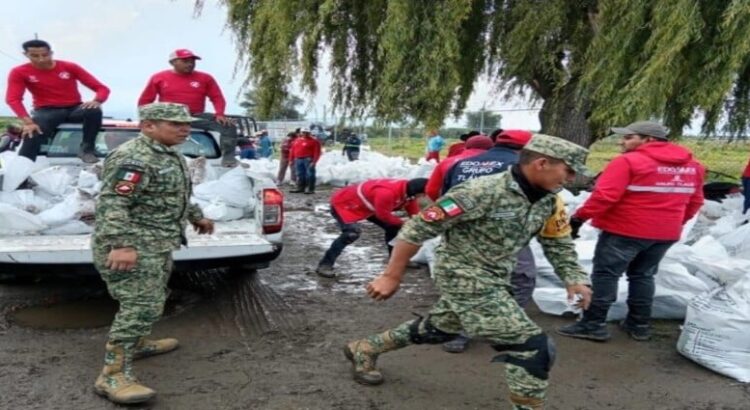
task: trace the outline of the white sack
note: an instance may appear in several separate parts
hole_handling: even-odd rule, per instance
[[[68,173],[67,169],[61,166],[54,166],[34,172],[31,176],[31,179],[36,183],[39,189],[54,196],[62,196],[71,188],[75,179]]]
[[[0,203],[0,235],[32,234],[38,232],[48,227],[37,216],[8,204]]]
[[[65,197],[63,201],[48,209],[38,215],[43,222],[51,227],[61,225],[84,216],[89,216],[94,214],[95,203],[93,199],[75,191]]]
[[[207,201],[211,201],[215,199],[222,199],[227,205],[242,208],[254,205],[253,188],[252,184],[242,167],[235,167],[221,176],[218,180],[205,182],[194,187],[194,197]]]
[[[202,209],[204,217],[216,221],[228,221],[240,219],[244,216],[244,212],[242,208],[232,207],[228,205],[220,199],[216,199],[204,207]]]
[[[440,243],[441,239],[440,237],[435,237],[437,238],[430,239],[424,242],[418,251],[410,260],[412,262],[424,264],[428,265],[430,270],[431,276],[434,277],[435,249]]]
[[[730,285],[718,287],[695,298],[689,304],[685,321],[676,349],[686,357],[716,372],[736,379],[744,383],[750,383],[750,273]]]
[[[27,158],[9,152],[3,154],[0,165],[3,172],[3,182],[2,191],[9,192],[16,190],[31,174],[34,166],[34,162]]]
[[[94,188],[99,181],[99,179],[96,174],[90,171],[83,169],[80,170],[77,183],[78,188]]]
[[[18,190],[11,192],[0,192],[0,202],[8,204],[33,214],[37,214],[42,211],[48,209],[53,205],[50,202],[43,198],[35,195],[34,191],[30,190]]]

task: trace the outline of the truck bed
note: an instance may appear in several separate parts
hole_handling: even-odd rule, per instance
[[[174,252],[174,261],[183,261],[230,258],[271,253],[276,250],[272,244],[258,234],[259,228],[254,218],[215,223],[215,231],[213,235],[197,235],[189,226],[187,230],[188,246]],[[38,235],[30,236],[0,237],[0,263],[37,264],[92,264],[92,253],[90,247],[90,235]]]

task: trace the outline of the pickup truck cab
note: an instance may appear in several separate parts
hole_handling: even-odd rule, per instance
[[[252,182],[255,207],[242,219],[215,223],[215,233],[211,235],[196,235],[190,227],[186,230],[188,245],[174,252],[175,270],[181,271],[227,267],[241,267],[245,269],[264,268],[279,255],[282,249],[283,223],[283,195],[271,180],[255,178],[249,172],[246,177]],[[77,274],[95,274],[90,246],[90,234],[77,235],[50,235],[0,236],[0,271],[4,277],[18,277],[22,275],[42,275],[50,273]],[[57,165],[74,168],[75,173],[87,166],[77,156],[82,136],[81,124],[64,124],[58,128],[56,135],[47,145],[43,146],[39,156],[51,166]],[[220,166],[221,153],[217,133],[193,129],[189,139],[177,148],[188,158],[205,157],[208,165],[220,175],[229,170]],[[138,124],[134,122],[106,120],[96,140],[96,155],[103,159],[109,151],[139,134]]]

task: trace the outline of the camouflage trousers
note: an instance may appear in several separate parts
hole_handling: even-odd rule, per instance
[[[173,264],[171,251],[163,253],[147,253],[139,252],[136,266],[132,270],[124,272],[108,270],[104,265],[108,254],[108,249],[94,249],[94,263],[106,284],[111,297],[119,302],[119,310],[115,317],[109,332],[109,342],[127,347],[134,344],[139,337],[150,335],[153,324],[161,318],[167,295],[167,283],[169,279]]]
[[[531,337],[544,332],[526,315],[506,289],[498,288],[479,295],[475,294],[443,294],[431,310],[428,317],[420,322],[417,332],[419,336],[427,335],[429,325],[448,335],[442,340],[429,341],[426,343],[440,343],[449,340],[461,331],[465,331],[470,337],[485,340],[494,345],[522,344]],[[511,400],[516,410],[535,410],[541,408],[546,398],[548,381],[536,377],[530,374],[523,368],[513,364],[505,363],[506,379],[511,395]],[[411,330],[415,321],[408,321],[383,333],[365,338],[373,346],[375,355],[404,347],[413,343]],[[537,350],[519,352],[503,352],[510,356],[527,359],[535,355]]]

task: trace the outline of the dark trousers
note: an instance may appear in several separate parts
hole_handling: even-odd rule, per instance
[[[610,307],[616,300],[618,291],[618,281],[623,272],[626,272],[629,284],[627,301],[628,311],[626,322],[628,326],[648,325],[651,315],[652,302],[655,290],[654,277],[658,270],[658,265],[668,250],[676,241],[662,241],[627,237],[605,232],[601,232],[594,252],[592,280],[593,290],[593,296],[591,304],[588,310],[584,311],[583,321],[603,324],[606,320],[607,314]]]
[[[19,155],[26,157],[33,161],[36,159],[42,145],[50,142],[54,136],[59,125],[66,122],[73,123],[82,123],[82,130],[83,136],[81,146],[82,152],[95,152],[95,141],[102,125],[102,111],[99,109],[83,109],[79,105],[67,107],[51,107],[35,109],[31,119],[42,129],[42,134],[36,134],[31,137],[24,140],[19,150]]]
[[[237,146],[237,128],[233,125],[225,126],[218,123],[215,119],[215,114],[207,113],[191,115],[200,119],[191,123],[192,127],[205,130],[218,132],[220,135],[220,146],[223,158],[234,158],[236,146]]]
[[[346,155],[349,161],[355,161],[359,159],[360,150],[345,150]]]
[[[344,250],[346,246],[356,241],[359,237],[361,233],[361,228],[358,223],[344,223],[334,208],[331,208],[331,213],[335,220],[337,225],[341,231],[341,233],[330,246],[319,263],[319,265],[324,265],[333,266],[336,260]],[[393,251],[390,243],[398,234],[400,227],[388,224],[380,220],[373,216],[366,220],[378,226],[384,230],[384,238],[389,254]]]
[[[313,192],[315,191],[316,181],[315,165],[313,162],[311,157],[306,157],[304,158],[299,158],[295,159],[295,164],[298,190]]]
[[[750,177],[742,177],[742,183],[744,199],[743,210],[743,215],[749,208],[750,210]]]

